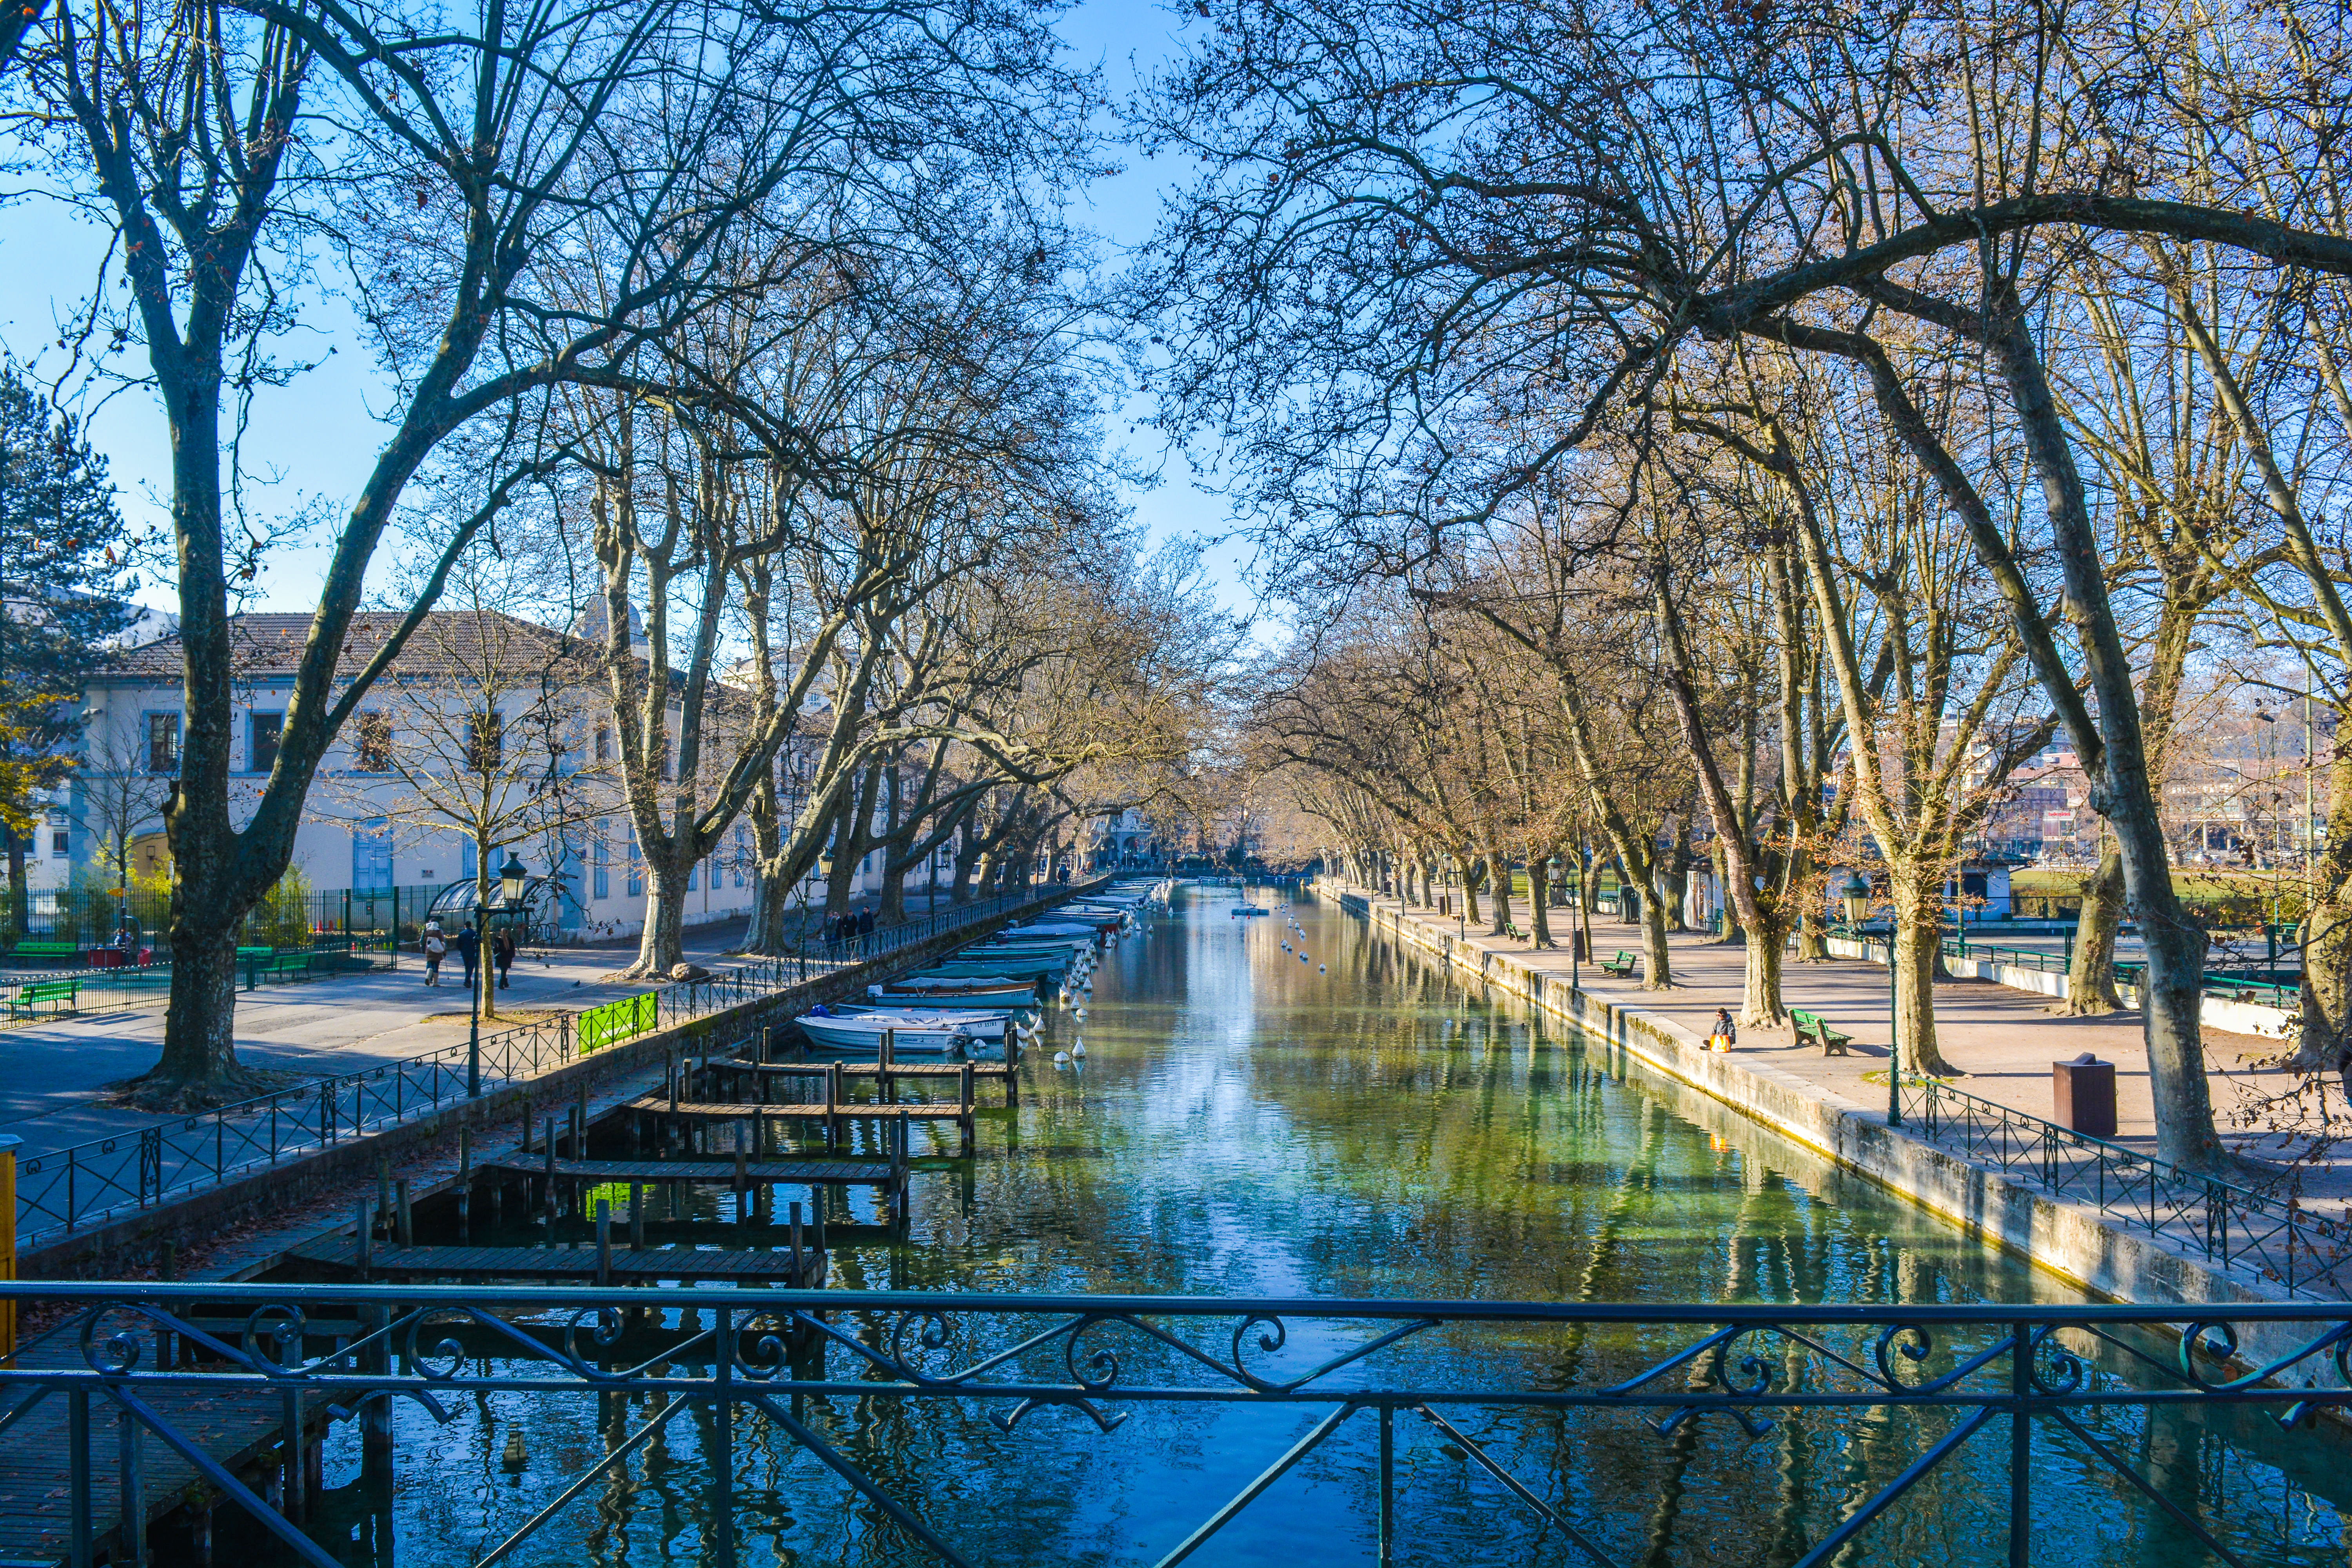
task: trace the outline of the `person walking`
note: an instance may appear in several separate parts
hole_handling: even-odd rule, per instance
[[[494,934],[491,940],[491,957],[497,972],[497,984],[499,989],[510,989],[509,970],[516,954],[516,944],[511,932],[502,929]]]
[[[478,931],[469,922],[461,928],[451,942],[462,963],[466,985],[470,994],[475,992],[481,939]]]
[[[437,986],[440,967],[449,947],[437,919],[428,919],[421,933],[420,945],[426,965],[425,986]]]
[[[856,919],[856,931],[858,936],[871,935],[875,929],[875,913],[871,909],[860,911]]]

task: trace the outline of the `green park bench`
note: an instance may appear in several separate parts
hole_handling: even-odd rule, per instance
[[[79,944],[71,942],[39,941],[19,941],[11,947],[8,956],[13,960],[79,959],[81,950]]]
[[[9,1017],[32,1016],[38,1006],[47,1004],[54,1010],[61,1005],[69,1008],[77,1005],[80,982],[74,980],[29,982],[21,987],[16,996],[8,1001]]]
[[[1790,1016],[1801,1044],[1809,1037],[1821,1046],[1824,1055],[1844,1056],[1850,1054],[1848,1048],[1853,1042],[1852,1037],[1831,1028],[1819,1015],[1801,1009],[1791,1009]]]
[[[1621,949],[1612,959],[1601,963],[1601,967],[1608,973],[1618,978],[1629,978],[1633,976],[1640,965],[1640,958]]]

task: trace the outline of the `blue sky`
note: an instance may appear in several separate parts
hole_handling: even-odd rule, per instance
[[[364,354],[344,349],[283,388],[259,395],[246,443],[247,468],[268,481],[256,509],[279,515],[310,500],[334,510],[359,486],[381,441],[380,416],[388,399]],[[0,344],[49,379],[62,364],[58,325],[86,294],[104,240],[100,230],[36,197],[9,205],[0,229]],[[1061,27],[1076,63],[1099,66],[1113,98],[1122,98],[1181,47],[1177,16],[1143,0],[1091,0],[1066,16]],[[131,388],[87,411],[91,438],[109,457],[125,511],[136,523],[157,519],[169,472],[167,434],[151,392]],[[1155,542],[1180,536],[1211,538],[1226,532],[1231,513],[1223,497],[1202,492],[1183,455],[1165,453],[1150,432],[1132,429],[1134,408],[1116,412],[1108,426],[1132,459],[1160,473],[1159,484],[1127,496]],[[1108,264],[1149,237],[1163,190],[1179,171],[1123,154],[1124,170],[1076,195],[1076,219],[1100,235]],[[305,610],[314,606],[324,545],[314,542],[276,552],[266,568],[255,608]],[[1241,578],[1247,543],[1235,542],[1211,550],[1203,563],[1229,608],[1246,608],[1251,598]],[[290,341],[289,353],[320,354],[341,335],[340,314],[331,301],[312,301],[305,317],[313,336]],[[138,596],[162,608],[173,607],[169,589],[151,583]]]

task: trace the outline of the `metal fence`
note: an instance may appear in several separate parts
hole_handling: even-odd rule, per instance
[[[413,938],[440,887],[416,886],[374,889],[289,890],[269,893],[247,915],[239,932],[240,944],[292,948],[305,945],[324,934],[370,933]],[[169,892],[134,888],[121,900],[105,889],[65,888],[33,890],[28,897],[28,929],[11,932],[0,957],[17,966],[29,963],[72,966],[76,955],[47,951],[64,944],[80,952],[110,942],[125,915],[136,921],[145,942],[161,952],[171,918]]]
[[[2011,1564],[2124,1560],[2135,1515],[2161,1531],[2162,1560],[2241,1563],[2249,1540],[2271,1547],[2281,1514],[2309,1518],[2307,1562],[2340,1551],[2336,1445],[2298,1426],[2348,1402],[2352,1326],[2339,1309],[1997,1304],[1758,1306],[942,1294],[884,1291],[3,1283],[0,1294],[68,1320],[0,1375],[0,1436],[28,1422],[5,1449],[16,1492],[62,1500],[67,1562],[172,1552],[178,1541],[150,1540],[148,1454],[173,1454],[196,1475],[186,1495],[241,1510],[299,1562],[336,1568],[349,1519],[304,1527],[329,1418],[355,1415],[361,1494],[384,1514],[440,1483],[426,1470],[404,1492],[392,1410],[450,1429],[491,1467],[495,1429],[533,1435],[534,1489],[484,1502],[485,1538],[457,1547],[480,1565],[614,1530],[632,1488],[690,1475],[697,1562],[789,1561],[777,1532],[813,1514],[856,1532],[858,1561],[968,1563],[1084,1531],[1088,1561],[1175,1563],[1203,1551],[1295,1469],[1312,1494],[1313,1560],[1427,1561],[1468,1532],[1486,1560],[1618,1564],[1748,1542],[1780,1563],[1936,1558],[1923,1526]],[[2287,1485],[2182,1488],[2167,1455],[2183,1421],[2206,1433],[2235,1422]],[[215,1452],[232,1416],[248,1453],[278,1430],[278,1479],[256,1490]],[[1083,1521],[1066,1510],[1065,1467],[1116,1466],[1118,1492]],[[1223,1431],[1246,1435],[1247,1464],[1207,1464]],[[430,1464],[446,1465],[453,1441],[435,1435]]]
[[[467,1096],[470,1045],[458,1041],[425,1053],[21,1159],[17,1167],[17,1232],[21,1247],[36,1247],[80,1230],[426,1114]],[[892,942],[882,952],[861,952],[856,945],[751,960],[698,979],[670,984],[615,1005],[632,1009],[633,1037],[800,987],[818,978],[1019,907],[1003,902],[966,906],[920,921],[926,935]],[[584,1015],[559,1014],[487,1036],[479,1043],[481,1085],[487,1089],[540,1076],[583,1055]],[[1037,903],[1097,884],[1045,889],[1024,902]],[[905,928],[894,927],[861,941],[894,936]]]
[[[2262,1193],[2055,1124],[1929,1079],[1903,1079],[1904,1115],[1913,1132],[1969,1160],[2024,1178],[2055,1196],[2089,1206],[2123,1228],[2161,1237],[2217,1266],[2246,1269],[2295,1297],[2334,1301],[2352,1300],[2352,1205],[2332,1217],[2295,1197]]]

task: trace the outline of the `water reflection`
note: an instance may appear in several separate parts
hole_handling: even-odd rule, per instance
[[[835,1248],[835,1279],[850,1304],[863,1288],[1612,1301],[2074,1300],[2072,1291],[1753,1125],[1503,1001],[1489,1001],[1330,905],[1288,905],[1297,920],[1231,921],[1229,894],[1211,892],[1106,957],[1087,1016],[1084,1065],[1058,1069],[1035,1052],[1017,1114],[984,1113],[979,1159],[917,1180],[908,1238]],[[1108,1437],[1074,1412],[1048,1412],[1002,1433],[975,1403],[809,1400],[803,1418],[983,1563],[1151,1562],[1297,1437],[1314,1414],[1196,1405],[1143,1406]],[[1447,1416],[1626,1563],[1787,1563],[1950,1427],[1938,1412],[1866,1410],[1832,1423],[1784,1420],[1754,1437],[1717,1416],[1671,1428],[1542,1409],[1458,1408]],[[387,1519],[361,1509],[345,1560],[460,1565],[535,1512],[655,1413],[647,1402],[560,1403],[514,1395],[481,1400],[446,1426],[398,1414],[398,1488]],[[2257,1563],[2342,1560],[2341,1469],[2327,1449],[2212,1412],[2106,1423],[2158,1489]],[[714,1560],[710,1412],[686,1411],[509,1561],[612,1564]],[[730,1435],[740,1563],[913,1564],[924,1554],[762,1415],[746,1413]],[[1497,1563],[1577,1559],[1451,1436],[1401,1417],[1395,1464],[1407,1562]],[[1370,1426],[1309,1457],[1218,1538],[1202,1561],[1276,1564],[1369,1560],[1376,1526]],[[1686,1331],[1635,1326],[1580,1331],[1446,1331],[1414,1343],[1399,1368],[1454,1385],[1591,1388],[1688,1341]],[[2084,1452],[2040,1433],[2036,1525],[2042,1562],[2155,1565],[2201,1561],[2195,1541]],[[2006,1560],[2005,1439],[1988,1432],[1872,1529],[1853,1561],[1937,1563]],[[329,1487],[356,1487],[357,1441],[342,1427],[329,1448]],[[1800,1354],[1765,1345],[1788,1380],[1811,1375]],[[851,1310],[843,1326],[871,1339],[883,1326]],[[721,1199],[695,1211],[718,1228]]]

